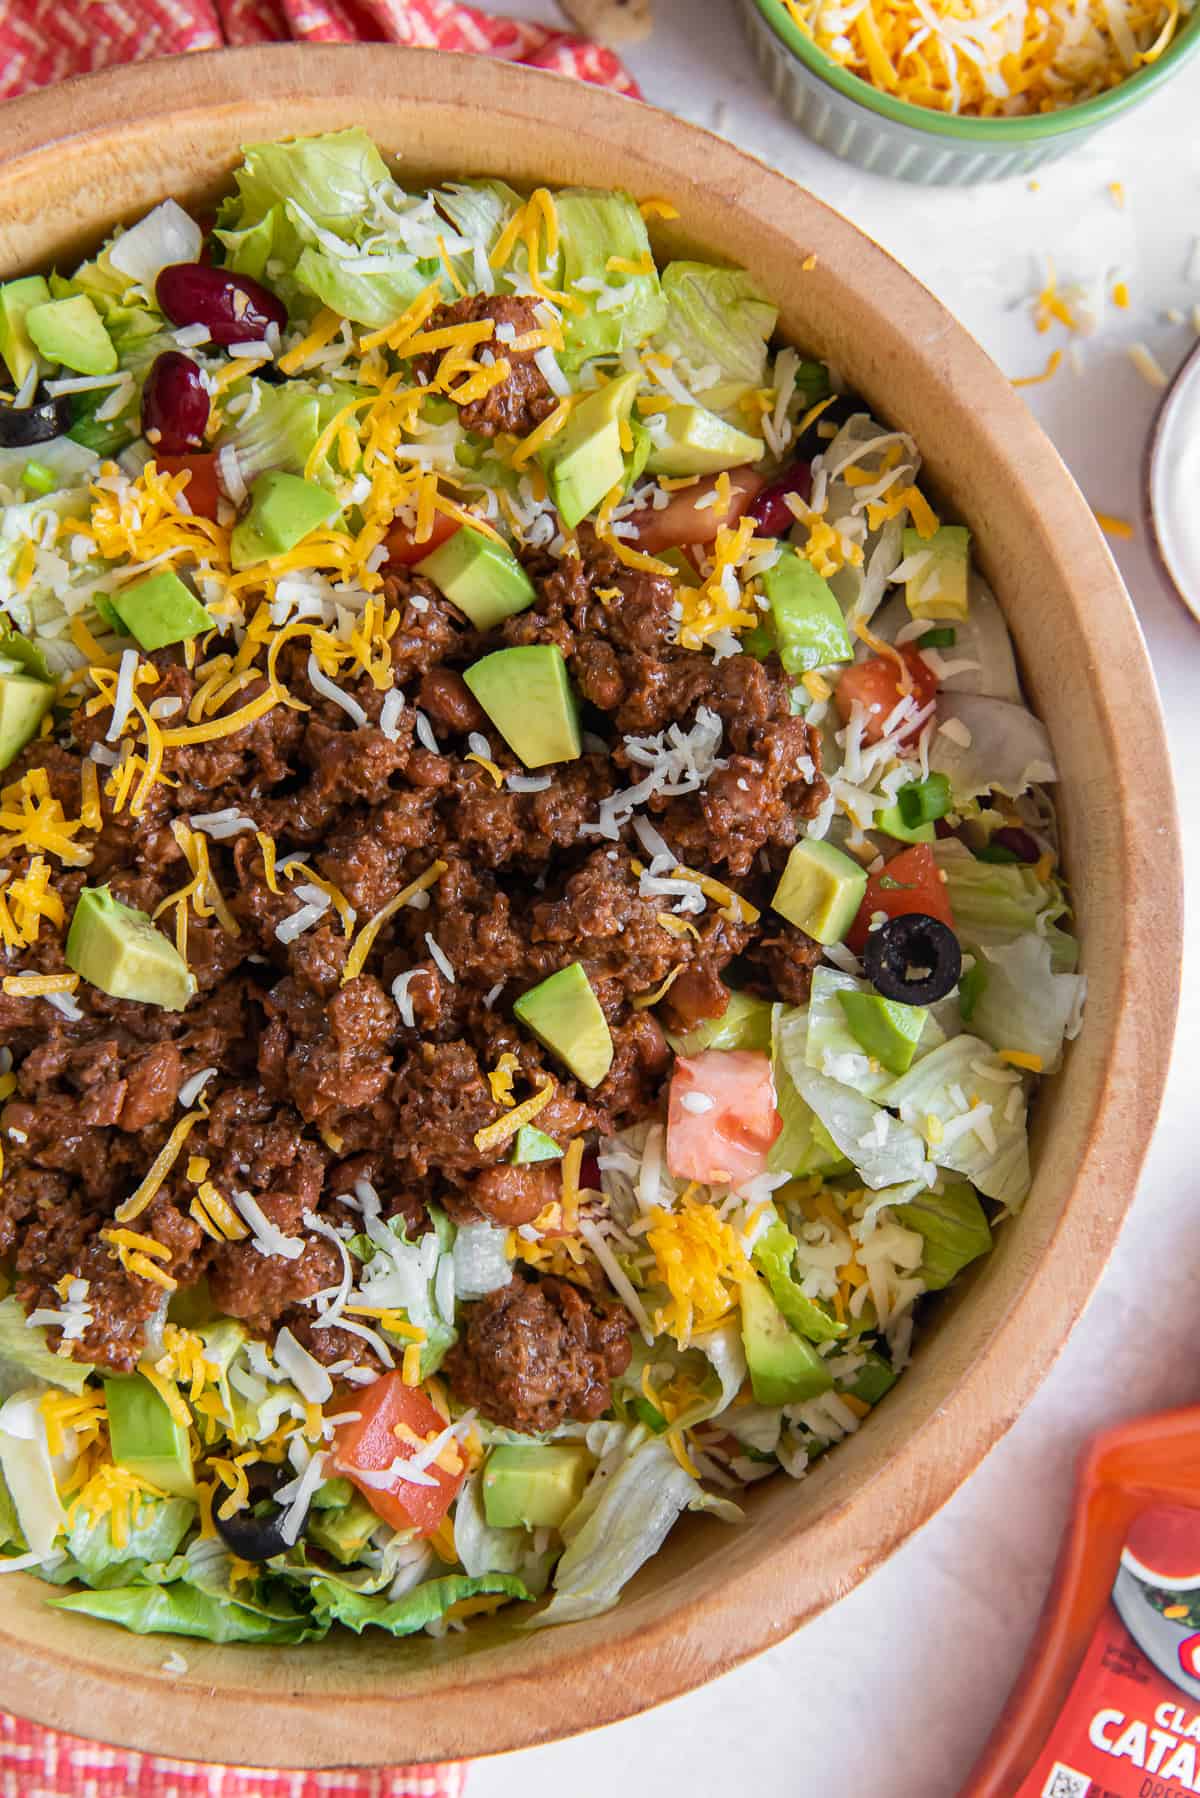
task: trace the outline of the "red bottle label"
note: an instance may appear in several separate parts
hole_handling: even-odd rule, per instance
[[[1136,1517],[1127,1536],[1112,1591],[1061,1714],[1031,1772],[1013,1798],[1187,1798],[1200,1792],[1200,1509],[1176,1505],[1150,1507]]]

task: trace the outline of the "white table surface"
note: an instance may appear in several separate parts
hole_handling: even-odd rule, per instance
[[[1090,1433],[1123,1417],[1200,1398],[1200,1362],[1193,1335],[1200,1299],[1200,1179],[1194,1145],[1195,1069],[1200,1058],[1200,976],[1194,954],[1186,969],[1173,1075],[1139,1195],[1107,1275],[1060,1362],[1015,1427],[944,1510],[851,1596],[781,1646],[698,1692],[639,1718],[559,1744],[475,1766],[469,1798],[648,1797],[665,1789],[693,1794],[952,1798],[991,1727],[1025,1653],[1067,1515],[1075,1454]],[[1011,375],[1035,372],[1065,335],[1037,336],[1024,297],[1041,284],[1039,259],[1052,252],[1062,282],[1120,271],[1130,283],[1130,310],[1107,309],[1099,331],[1085,342],[1082,376],[1067,367],[1026,395],[1096,508],[1136,519],[1141,459],[1157,396],[1130,364],[1125,346],[1143,340],[1172,371],[1197,339],[1164,315],[1200,301],[1186,271],[1200,225],[1200,73],[1195,71],[1031,185],[1024,179],[959,191],[921,189],[861,174],[815,148],[774,109],[725,0],[658,0],[656,33],[627,57],[648,99],[751,148],[856,221],[928,284]],[[1147,637],[1163,694],[1184,821],[1200,807],[1200,630],[1156,573],[1140,527],[1137,541],[1114,545]],[[558,22],[553,0],[508,0],[508,12]],[[1194,834],[1186,849],[1190,892],[1200,890],[1200,847]],[[1107,183],[1124,183],[1125,210],[1116,209]]]

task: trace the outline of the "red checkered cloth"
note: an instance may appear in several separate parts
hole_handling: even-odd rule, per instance
[[[0,0],[0,99],[127,61],[240,45],[289,40],[317,43],[378,42],[490,55],[582,79],[636,97],[640,91],[617,57],[597,44],[536,23],[496,17],[452,0],[86,0]],[[40,1728],[0,1713],[0,1798],[172,1798],[460,1798],[466,1770],[460,1765],[422,1766],[368,1773],[270,1773],[192,1764],[116,1750]]]
[[[569,75],[637,97],[638,88],[618,58],[600,45],[538,23],[502,18],[452,0],[0,0],[0,99],[127,61],[239,45],[291,40],[318,43],[377,42],[485,54]]]
[[[215,1767],[151,1757],[107,1747],[0,1715],[0,1798],[158,1798],[460,1798],[465,1789],[466,1769],[460,1765],[418,1766],[380,1772],[264,1773],[246,1769]]]

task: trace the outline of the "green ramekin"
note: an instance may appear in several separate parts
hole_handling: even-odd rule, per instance
[[[1200,6],[1196,7],[1165,53],[1154,63],[1098,97],[1058,112],[1018,118],[984,119],[943,114],[890,97],[832,62],[795,24],[778,0],[739,0],[744,21],[754,54],[780,106],[809,137],[835,156],[865,170],[924,185],[966,185],[1027,173],[1070,152],[1104,126],[1154,93],[1200,49]]]

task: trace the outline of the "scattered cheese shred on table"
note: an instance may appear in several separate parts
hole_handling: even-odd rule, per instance
[[[1181,13],[1177,0],[1049,0],[1035,7],[1026,0],[801,0],[778,0],[781,10],[830,59],[898,100],[948,113],[1000,118],[1056,111],[1104,93],[1162,55],[1174,37]]]

